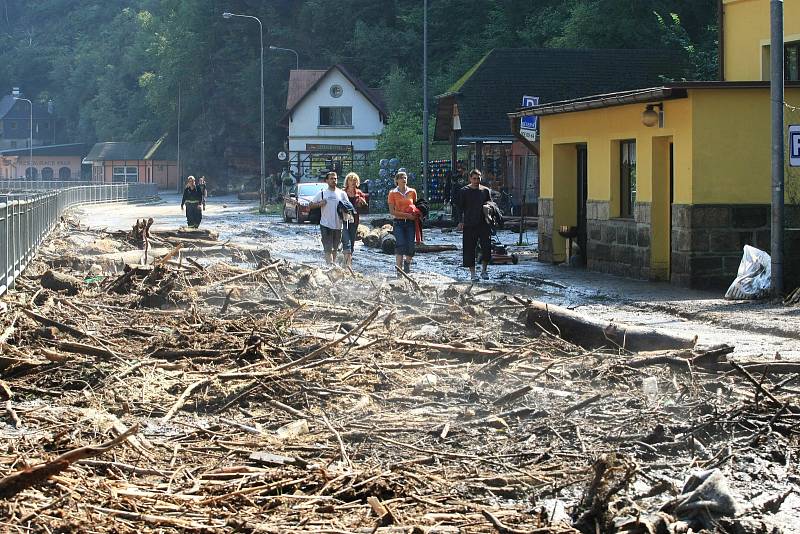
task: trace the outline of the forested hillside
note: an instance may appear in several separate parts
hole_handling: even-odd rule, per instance
[[[264,43],[298,50],[301,68],[327,68],[331,63],[343,62],[370,85],[384,87],[393,113],[385,143],[408,142],[407,135],[415,135],[421,114],[422,34],[423,0],[0,0],[0,90],[4,93],[19,85],[27,96],[42,102],[53,99],[58,115],[66,119],[69,141],[151,140],[176,131],[178,92],[181,96],[181,145],[189,173],[195,167],[218,170],[227,147],[246,146],[257,152],[259,140],[259,35],[255,20],[221,18],[222,11],[256,15],[264,22]],[[499,47],[643,48],[669,47],[685,49],[693,68],[692,78],[713,78],[716,74],[716,0],[429,0],[429,81],[431,98],[444,90],[489,49]],[[288,70],[294,66],[294,54],[265,50],[265,84],[268,163],[283,145],[286,132],[275,125],[284,108]]]

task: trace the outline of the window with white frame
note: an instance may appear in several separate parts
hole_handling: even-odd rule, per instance
[[[138,168],[134,166],[121,166],[119,167],[113,167],[113,182],[117,183],[120,182],[138,182]]]

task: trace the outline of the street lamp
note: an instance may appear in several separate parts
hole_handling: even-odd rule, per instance
[[[28,102],[30,107],[30,123],[29,156],[29,167],[31,175],[30,179],[34,179],[33,173],[32,158],[32,150],[33,146],[32,142],[33,136],[33,104],[31,100],[25,98],[14,96],[13,98],[16,100],[20,100]]]
[[[427,73],[428,69],[428,0],[424,0],[423,9],[423,190],[425,199],[430,201],[429,192],[429,115],[428,92],[428,77]]]
[[[277,47],[270,44],[269,49],[274,51],[277,50],[284,51],[288,51],[294,53],[296,57],[296,70],[299,70],[299,57],[298,53],[294,50],[293,49]]]
[[[260,36],[260,100],[261,104],[260,123],[261,144],[260,155],[261,174],[260,197],[260,209],[261,213],[266,213],[266,187],[265,164],[264,116],[264,60],[263,56],[264,52],[263,41],[263,26],[261,21],[258,17],[247,15],[226,12],[222,14],[223,18],[228,19],[235,17],[247,18],[255,20],[259,24]]]

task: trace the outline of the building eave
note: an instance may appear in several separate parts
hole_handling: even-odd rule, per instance
[[[557,102],[526,108],[521,108],[507,115],[512,119],[517,119],[528,116],[541,116],[603,108],[631,104],[683,98],[687,98],[687,90],[681,88],[660,87],[600,95],[573,100]]]

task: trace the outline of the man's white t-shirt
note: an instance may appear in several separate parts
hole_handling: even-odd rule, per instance
[[[346,193],[337,187],[334,191],[327,189],[321,191],[313,198],[312,202],[316,203],[321,201],[324,197],[326,203],[321,209],[321,214],[320,225],[335,230],[340,230],[344,227],[342,221],[339,217],[337,211],[338,204],[340,200],[348,201]]]

